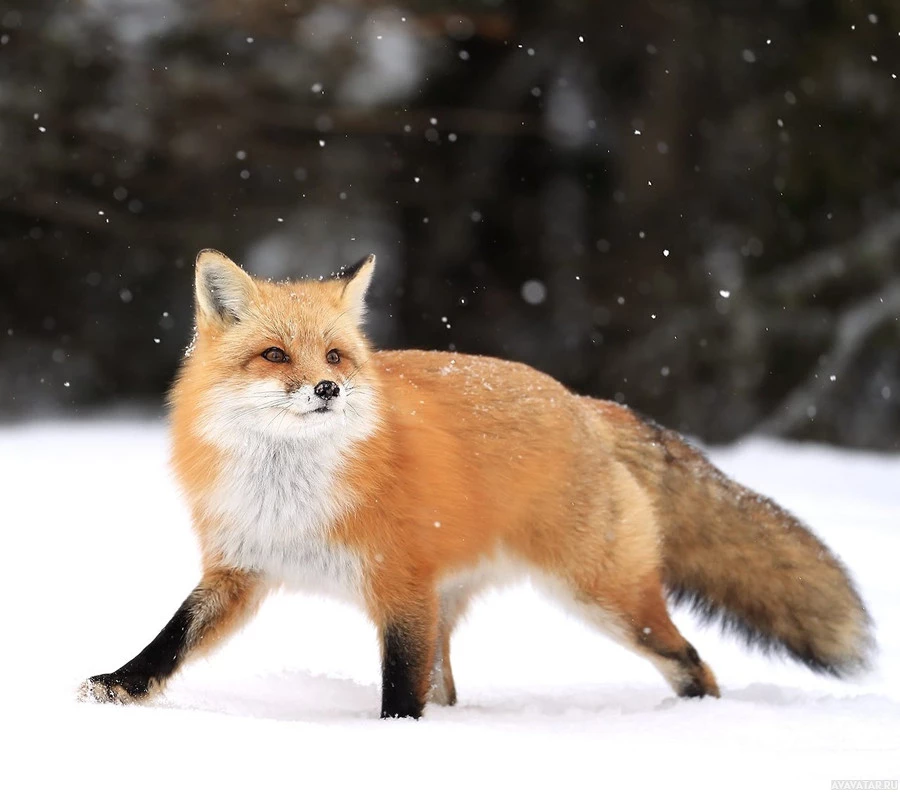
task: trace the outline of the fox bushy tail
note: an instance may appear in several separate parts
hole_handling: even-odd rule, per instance
[[[724,627],[741,635],[748,644],[767,650],[782,651],[815,671],[843,677],[865,669],[874,649],[871,620],[851,578],[841,562],[803,523],[772,501],[728,479],[697,450],[676,433],[634,416],[639,432],[629,431],[630,441],[623,437],[619,449],[627,466],[657,500],[657,513],[662,523],[664,582],[673,602],[688,604],[709,621],[721,620]],[[648,442],[654,450],[648,455]]]

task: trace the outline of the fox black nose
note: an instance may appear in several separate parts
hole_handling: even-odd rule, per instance
[[[314,388],[315,395],[322,399],[327,400],[337,397],[340,393],[340,389],[336,382],[324,380],[318,383]]]

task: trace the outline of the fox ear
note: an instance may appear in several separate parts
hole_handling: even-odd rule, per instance
[[[197,255],[196,264],[195,288],[198,314],[210,322],[226,325],[240,321],[251,304],[255,288],[251,277],[225,255],[213,249],[204,249]]]
[[[357,324],[361,324],[366,313],[365,296],[374,273],[376,257],[373,253],[368,256],[344,272],[341,277],[345,282],[343,287],[342,296],[345,305],[350,312]]]

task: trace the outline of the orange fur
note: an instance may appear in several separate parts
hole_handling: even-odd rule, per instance
[[[408,648],[409,685],[420,704],[398,714],[418,714],[430,687],[433,700],[453,704],[456,694],[449,658],[451,632],[480,588],[525,573],[592,624],[651,660],[682,695],[719,695],[715,679],[668,617],[664,590],[696,597],[737,624],[823,670],[841,671],[862,661],[869,631],[863,607],[837,560],[793,518],[775,506],[742,512],[733,495],[739,491],[679,437],[643,421],[621,406],[574,395],[549,377],[521,364],[452,353],[411,351],[373,352],[360,327],[373,259],[351,279],[276,284],[252,280],[221,254],[205,250],[198,260],[197,338],[170,398],[174,469],[192,510],[208,576],[239,567],[269,584],[281,583],[281,575],[334,583],[359,601],[381,630],[388,653],[393,629]],[[811,583],[805,587],[783,579],[777,563],[782,552],[802,566]],[[314,384],[328,380],[344,393],[330,414],[311,393]],[[753,558],[755,580],[724,566],[701,545],[712,540],[727,563]],[[215,627],[216,638],[241,621],[227,613]],[[286,362],[272,363],[261,354],[273,346],[284,352]],[[787,614],[798,607],[809,616],[798,625]],[[758,531],[768,531],[768,545],[753,546]],[[247,596],[227,600],[243,613]],[[328,363],[329,351],[339,352],[339,363]]]

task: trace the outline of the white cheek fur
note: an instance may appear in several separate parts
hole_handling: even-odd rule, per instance
[[[359,601],[362,595],[362,563],[358,556],[329,539],[333,523],[356,506],[355,494],[339,483],[340,469],[351,459],[356,445],[377,430],[378,405],[371,389],[359,385],[342,394],[334,413],[301,415],[309,406],[295,403],[278,382],[262,381],[250,385],[236,386],[222,385],[209,395],[197,423],[201,437],[222,449],[227,461],[213,490],[199,504],[217,527],[208,540],[229,566],[259,570],[276,582]]]

